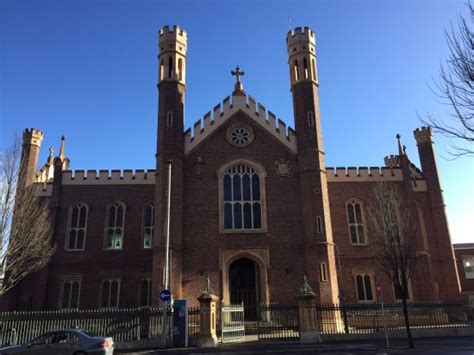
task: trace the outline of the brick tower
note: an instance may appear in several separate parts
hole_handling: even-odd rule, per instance
[[[320,116],[318,90],[318,79],[316,65],[315,33],[306,26],[304,29],[298,28],[288,33],[287,38],[291,86],[293,101],[295,129],[298,143],[298,162],[305,252],[305,269],[309,282],[313,287],[322,303],[332,303],[337,302],[338,292],[334,247],[331,224],[327,183]],[[323,282],[322,269],[326,269],[327,282]]]
[[[40,130],[32,129],[26,129],[23,131],[22,142],[22,151],[20,165],[20,181],[24,181],[27,186],[34,182],[38,160],[41,145],[43,138],[43,134]]]
[[[460,298],[460,284],[451,241],[447,219],[445,204],[437,167],[433,143],[432,131],[430,127],[422,127],[414,131],[414,135],[417,143],[420,161],[424,177],[426,181],[431,214],[431,220],[427,225],[430,242],[431,259],[434,267],[436,278],[436,283],[440,300],[446,300]]]
[[[167,25],[159,31],[159,53],[158,57],[159,65],[158,92],[159,91],[157,160],[156,183],[156,197],[155,232],[153,254],[153,304],[157,305],[159,301],[159,292],[164,286],[164,276],[167,215],[168,169],[171,165],[172,176],[171,181],[170,245],[171,249],[170,256],[170,288],[175,298],[182,298],[182,279],[183,213],[183,176],[184,144],[183,133],[184,117],[185,81],[186,51],[187,47],[187,33],[176,25],[171,29]]]

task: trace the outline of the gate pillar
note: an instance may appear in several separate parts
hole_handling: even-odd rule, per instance
[[[300,343],[321,343],[322,341],[321,335],[317,327],[315,307],[315,302],[316,296],[309,284],[305,275],[303,283],[300,289],[300,294],[298,298],[299,328],[300,328]]]
[[[210,281],[208,276],[205,286],[200,295],[198,299],[200,303],[200,330],[199,343],[200,347],[217,347],[217,336],[216,325],[217,309],[216,305],[217,303],[218,297],[214,295],[212,290]]]

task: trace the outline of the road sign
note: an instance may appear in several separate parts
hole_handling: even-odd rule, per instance
[[[160,299],[165,302],[170,300],[171,298],[171,292],[169,290],[165,289],[160,292]]]

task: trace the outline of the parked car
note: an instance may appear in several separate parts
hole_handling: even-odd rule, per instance
[[[0,349],[0,355],[14,354],[43,355],[49,354],[53,355],[85,355],[94,354],[109,355],[113,354],[114,346],[112,337],[102,337],[77,329],[64,330],[53,331],[45,333],[25,344],[21,345],[7,347]]]

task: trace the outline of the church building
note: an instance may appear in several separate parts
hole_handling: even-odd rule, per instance
[[[57,309],[128,308],[161,304],[159,295],[167,280],[174,299],[188,299],[194,306],[208,276],[215,294],[225,303],[245,303],[247,320],[256,317],[255,307],[258,303],[292,302],[306,276],[320,303],[338,303],[342,291],[347,302],[377,302],[377,286],[383,290],[384,300],[395,301],[399,298],[389,278],[377,267],[372,240],[375,232],[368,223],[368,208],[376,185],[382,182],[392,185],[417,206],[418,236],[416,258],[410,282],[410,301],[457,300],[460,296],[460,287],[435,156],[431,128],[423,127],[413,131],[422,168],[418,168],[410,161],[399,141],[398,154],[386,156],[384,167],[326,167],[321,125],[315,32],[308,28],[297,28],[287,34],[288,65],[294,112],[294,128],[288,127],[268,109],[245,91],[240,69],[233,70],[236,80],[232,95],[222,100],[189,129],[184,130],[186,79],[187,34],[182,28],[166,26],[159,31],[159,65],[156,170],[70,170],[64,139],[58,157],[51,155],[45,165],[37,169],[38,159],[43,133],[36,129],[25,129],[23,133],[23,158],[29,183],[41,186],[40,194],[52,203],[53,241],[58,248],[47,266],[22,280],[7,296],[9,310],[48,310]],[[169,230],[170,268],[166,273],[166,237]]]

